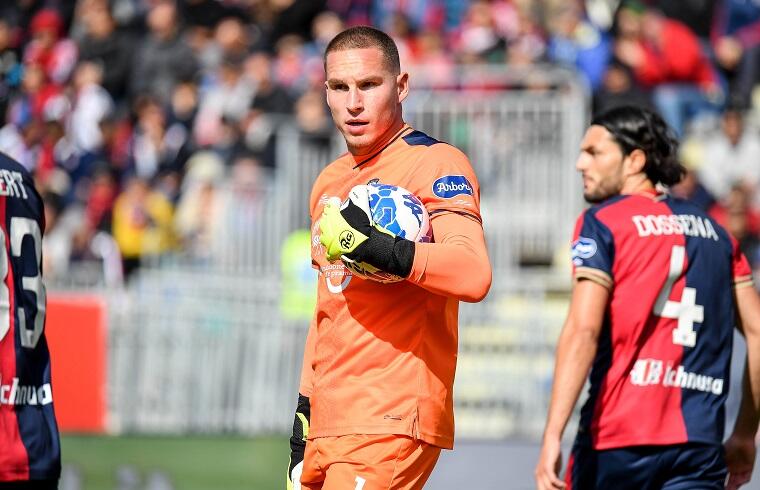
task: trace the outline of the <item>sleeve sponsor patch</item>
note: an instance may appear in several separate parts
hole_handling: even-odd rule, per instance
[[[450,175],[439,178],[435,181],[432,186],[433,193],[438,197],[446,199],[462,194],[473,196],[473,189],[467,178],[462,175]]]
[[[573,242],[571,250],[571,255],[573,262],[576,266],[582,265],[584,259],[588,259],[594,256],[597,251],[597,244],[595,240],[581,236],[577,240]]]

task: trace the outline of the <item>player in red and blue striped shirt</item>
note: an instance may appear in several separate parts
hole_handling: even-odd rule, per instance
[[[0,152],[0,237],[4,246],[0,250],[0,488],[47,490],[57,488],[61,470],[59,436],[53,408],[50,356],[44,333],[46,304],[46,295],[42,279],[41,254],[42,236],[45,226],[42,201],[28,172],[19,164]]]
[[[659,115],[637,108],[624,106],[597,117],[586,132],[576,166],[583,174],[584,196],[593,206],[581,214],[576,224],[572,253],[575,280],[569,314],[559,340],[551,404],[536,476],[539,489],[691,490],[724,488],[727,470],[730,474],[729,489],[748,481],[753,468],[760,401],[760,300],[752,285],[751,270],[736,241],[700,209],[659,191],[656,184],[671,185],[681,180],[684,170],[677,160],[677,143]],[[733,331],[736,318],[748,342],[748,375],[744,385],[742,408],[723,457],[724,406],[728,388]],[[558,479],[561,436],[590,369],[590,387],[564,482]]]

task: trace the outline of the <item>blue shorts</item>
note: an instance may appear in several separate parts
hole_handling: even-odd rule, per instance
[[[690,444],[666,446],[638,446],[605,450],[595,450],[586,445],[576,443],[572,451],[565,480],[569,485],[568,490],[699,490],[723,490],[727,472],[722,445]]]

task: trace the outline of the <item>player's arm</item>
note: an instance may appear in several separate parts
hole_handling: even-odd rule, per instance
[[[737,309],[737,326],[746,338],[747,352],[746,364],[742,386],[742,394],[740,408],[732,434],[725,444],[726,460],[729,472],[729,480],[726,489],[736,489],[750,480],[752,473],[755,459],[756,447],[755,439],[760,419],[760,298],[754,287],[740,287],[735,290],[735,298]]]
[[[538,489],[543,490],[565,488],[565,483],[558,478],[561,461],[560,449],[562,436],[595,357],[600,333],[609,296],[609,290],[603,285],[592,280],[581,279],[574,285],[569,312],[558,342],[551,400],[539,460],[535,472]]]
[[[292,434],[290,438],[290,446],[291,450],[287,474],[287,490],[299,490],[306,443],[309,431],[310,421],[310,401],[313,385],[313,360],[316,343],[316,321],[317,313],[316,310],[307,335],[298,398]]]
[[[414,256],[408,280],[434,293],[452,297],[462,301],[477,302],[483,299],[489,290],[492,279],[492,273],[481,223],[467,215],[451,212],[436,214],[431,221],[436,243],[416,243]]]

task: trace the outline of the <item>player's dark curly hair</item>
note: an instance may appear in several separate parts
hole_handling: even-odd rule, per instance
[[[678,161],[678,141],[673,132],[659,115],[647,109],[633,106],[624,106],[609,110],[593,118],[591,125],[600,125],[609,131],[621,148],[624,155],[628,155],[636,149],[642,150],[646,156],[644,171],[649,179],[655,184],[659,183],[668,186],[678,183],[686,173],[686,168]]]

